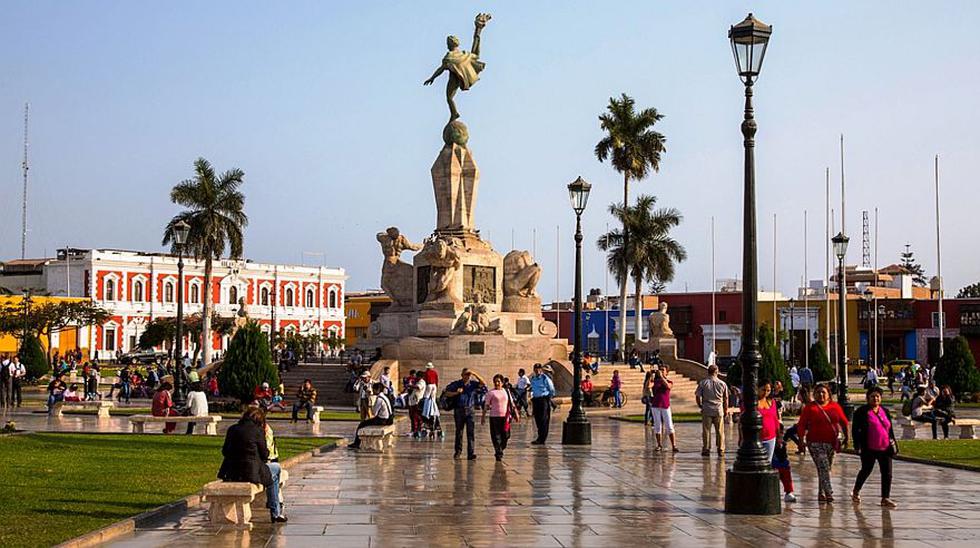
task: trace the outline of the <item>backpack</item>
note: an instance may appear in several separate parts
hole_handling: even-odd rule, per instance
[[[902,412],[903,416],[907,417],[911,417],[912,413],[912,400],[911,399],[904,401],[902,408]]]

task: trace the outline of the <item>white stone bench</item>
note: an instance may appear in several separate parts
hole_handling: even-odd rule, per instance
[[[98,401],[82,401],[78,402],[70,401],[61,401],[55,402],[51,414],[56,417],[62,417],[64,407],[75,407],[92,408],[96,409],[98,418],[110,418],[110,409],[114,407],[114,402],[106,400],[100,400]]]
[[[382,453],[385,449],[393,446],[395,438],[395,426],[392,424],[383,426],[368,426],[358,430],[357,435],[361,441],[361,450],[368,452],[373,452]]]
[[[910,418],[904,417],[899,421],[902,427],[902,439],[907,440],[916,439],[916,430],[918,426],[929,424],[927,423],[923,423],[911,420]]]
[[[980,426],[980,420],[974,419],[956,419],[954,425],[960,428],[959,439],[975,439],[976,437],[975,427]]]
[[[264,489],[262,485],[243,482],[228,482],[217,480],[205,485],[201,492],[202,501],[209,503],[209,520],[211,525],[215,527],[230,526],[245,529],[252,529],[251,516],[252,518],[251,505],[257,495],[263,493]],[[282,469],[280,476],[280,501],[282,501],[282,491],[289,477],[287,470]]]
[[[321,421],[320,413],[324,411],[324,406],[313,406],[312,409],[313,414],[313,418],[312,423],[314,427],[319,426]]]
[[[223,419],[220,415],[198,416],[176,416],[160,417],[148,415],[134,415],[129,418],[133,433],[145,433],[145,423],[165,424],[163,423],[180,423],[184,424],[189,423],[203,424],[205,427],[205,435],[217,435],[217,423]]]

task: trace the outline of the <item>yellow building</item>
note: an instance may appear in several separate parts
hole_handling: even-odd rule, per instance
[[[371,322],[376,319],[379,313],[390,305],[391,299],[382,291],[367,291],[365,292],[351,292],[346,294],[345,299],[346,318],[345,347],[353,348],[366,339]]]
[[[790,299],[778,294],[774,298],[760,291],[758,320],[760,325],[772,326],[774,321],[778,325],[784,345],[789,348],[790,332],[794,333],[791,354],[795,356],[798,363],[803,363],[806,350],[813,342],[827,343],[828,338],[827,323],[828,304],[822,295],[809,298],[805,303],[803,299]],[[853,371],[860,367],[860,334],[858,318],[858,308],[864,304],[861,298],[856,295],[848,295],[846,308],[847,350],[849,369]],[[837,317],[838,303],[836,294],[831,293],[829,302],[830,324],[830,354],[828,358],[832,364],[836,362]]]
[[[84,342],[89,340],[88,331],[89,327],[75,328],[71,327],[51,335],[52,351],[57,351],[61,354],[68,350],[79,348],[87,355],[87,344]],[[15,354],[19,349],[20,340],[18,334],[0,335],[0,354]],[[89,299],[43,296],[31,296],[26,312],[30,314],[30,306],[47,303],[67,301],[84,301]],[[12,307],[20,310],[24,310],[24,297],[19,295],[0,296],[0,307],[5,308]],[[48,337],[42,336],[41,343],[47,351],[49,345]],[[86,345],[79,347],[79,341]]]

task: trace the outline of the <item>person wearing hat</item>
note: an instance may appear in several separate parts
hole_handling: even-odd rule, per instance
[[[439,378],[432,362],[427,362],[423,377],[426,385],[420,409],[421,416],[429,432],[430,438],[434,438],[437,434],[441,437],[443,437],[440,420],[440,411],[436,401],[438,390],[438,386]]]
[[[539,446],[545,444],[548,436],[552,406],[552,398],[557,394],[552,380],[545,372],[546,368],[539,363],[535,363],[533,368],[534,372],[530,380],[532,411],[537,429],[537,439],[531,443]]]
[[[461,373],[461,378],[449,384],[445,390],[446,396],[455,400],[453,407],[455,427],[454,454],[455,459],[460,458],[462,453],[462,441],[465,429],[467,448],[468,460],[475,460],[476,456],[474,448],[474,411],[480,391],[486,389],[486,383],[477,373],[464,368]]]
[[[264,409],[271,404],[274,394],[268,382],[264,382],[257,386],[253,394],[254,400],[258,405]]]
[[[358,395],[358,408],[360,415],[362,421],[367,420],[371,415],[371,403],[372,389],[371,376],[369,371],[365,370],[360,375],[353,388]]]
[[[313,423],[313,406],[316,404],[317,392],[312,383],[311,379],[307,378],[301,387],[297,392],[296,397],[296,401],[292,407],[292,422],[295,423],[298,419],[298,414],[300,410],[305,410],[307,422]]]

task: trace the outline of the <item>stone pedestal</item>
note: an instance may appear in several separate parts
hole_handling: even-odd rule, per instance
[[[465,230],[470,231],[474,230],[473,214],[479,182],[479,170],[469,148],[453,143],[443,147],[431,169],[437,212],[437,230]]]

